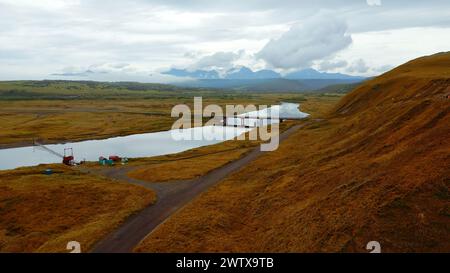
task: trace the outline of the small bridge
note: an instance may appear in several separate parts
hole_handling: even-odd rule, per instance
[[[233,127],[255,128],[257,127],[271,124],[274,119],[277,123],[281,123],[286,120],[299,120],[304,118],[292,117],[280,117],[276,118],[261,116],[255,116],[235,115],[232,116],[218,116],[208,117],[202,116],[202,118],[211,118],[215,123],[213,124],[217,126],[217,125]]]

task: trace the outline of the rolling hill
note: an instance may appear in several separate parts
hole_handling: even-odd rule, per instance
[[[364,83],[343,98],[322,121],[311,122],[284,142],[277,151],[265,155],[203,194],[168,220],[146,238],[136,251],[179,252],[367,252],[366,245],[369,241],[379,241],[383,252],[450,252],[450,53],[441,53],[411,61],[381,76]]]

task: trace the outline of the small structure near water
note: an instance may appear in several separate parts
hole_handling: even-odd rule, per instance
[[[107,166],[112,166],[116,163],[121,162],[121,164],[124,164],[128,162],[128,158],[124,157],[123,158],[116,155],[112,155],[107,158],[106,158],[102,156],[99,157],[99,164],[104,166],[109,165]]]
[[[73,153],[73,148],[66,148],[64,149],[63,164],[70,166],[76,165],[75,164]]]
[[[99,159],[99,164],[104,166],[108,165],[110,166],[114,165],[114,161],[110,159],[108,159],[102,156],[100,156]]]
[[[64,153],[63,155],[49,148],[42,144],[41,144],[33,139],[33,145],[58,157],[62,158],[62,163],[69,166],[72,166],[77,164],[75,161],[73,153],[73,148],[66,148],[64,149]],[[81,162],[82,163],[77,163],[79,164],[83,163]]]

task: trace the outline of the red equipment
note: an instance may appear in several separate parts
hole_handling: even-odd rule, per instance
[[[111,155],[110,157],[109,155],[109,159],[115,162],[117,162],[121,160],[121,158],[120,157],[115,155]]]
[[[74,165],[74,161],[73,150],[72,148],[66,148],[64,149],[63,164],[70,166]]]

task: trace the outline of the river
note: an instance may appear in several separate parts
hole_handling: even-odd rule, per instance
[[[97,161],[100,156],[107,157],[111,155],[132,158],[157,156],[176,153],[199,147],[216,144],[236,137],[251,130],[251,128],[214,126],[205,126],[181,130],[176,132],[171,130],[151,133],[137,134],[120,137],[116,137],[99,140],[91,140],[60,144],[44,145],[59,154],[63,154],[65,148],[73,148],[75,160]],[[61,163],[61,158],[37,146],[15,148],[0,149],[0,170],[4,170],[27,166],[33,166],[41,164]],[[287,103],[283,103],[280,105],[271,107],[271,111],[279,111],[280,118],[294,118],[299,119],[307,117],[309,115],[298,110],[299,104]],[[249,118],[244,125],[248,125],[247,122],[257,124],[250,118],[258,115],[263,118],[267,113],[267,109],[256,112],[249,112],[244,115]],[[201,140],[178,140],[182,137],[174,137],[174,135],[182,136],[199,134],[205,137]],[[233,121],[229,120],[227,124],[232,125]],[[267,124],[267,121],[262,123]]]

